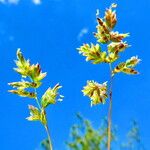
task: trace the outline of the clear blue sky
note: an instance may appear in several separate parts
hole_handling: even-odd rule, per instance
[[[149,14],[150,4],[149,0],[120,0],[113,0],[44,0],[40,3],[30,0],[21,0],[17,4],[0,2],[0,78],[1,81],[0,88],[0,144],[1,150],[34,150],[39,147],[39,143],[46,135],[44,130],[40,123],[36,122],[29,122],[24,119],[29,115],[27,104],[34,104],[33,100],[23,98],[7,93],[8,87],[7,83],[13,81],[17,81],[21,78],[11,69],[16,66],[13,61],[16,57],[16,49],[21,48],[26,58],[30,58],[32,63],[40,62],[42,70],[48,72],[48,74],[42,86],[39,91],[41,95],[49,86],[53,86],[59,82],[64,88],[60,91],[65,97],[64,101],[47,109],[50,128],[54,146],[54,150],[65,150],[64,141],[69,138],[69,134],[70,126],[76,122],[75,113],[79,112],[92,121],[93,125],[97,127],[103,117],[107,115],[108,103],[91,108],[89,99],[83,96],[81,92],[82,87],[86,84],[86,80],[94,79],[99,82],[107,81],[109,70],[107,65],[93,65],[89,62],[85,62],[85,58],[78,54],[76,48],[86,42],[96,42],[92,34],[95,30],[96,23],[95,16],[96,9],[99,8],[102,16],[105,9],[113,2],[118,2],[117,12],[118,16],[118,23],[115,29],[121,32],[130,32],[131,36],[127,40],[132,46],[123,53],[121,60],[125,60],[136,54],[143,60],[137,68],[141,74],[137,76],[130,76],[122,74],[117,75],[114,82],[113,109],[113,122],[118,125],[118,132],[122,140],[130,125],[130,121],[135,118],[139,123],[142,138],[147,150],[150,148],[150,119],[149,115],[150,105],[150,65],[149,61],[150,51],[150,40],[149,36],[150,18]]]

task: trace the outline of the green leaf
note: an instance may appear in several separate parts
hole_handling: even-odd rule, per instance
[[[60,96],[61,99],[62,97],[63,96],[59,95],[58,90],[63,86],[61,86],[58,84],[57,84],[53,87],[55,88],[50,89],[52,88],[48,88],[47,90],[42,97],[41,101],[42,107],[46,108],[47,106],[51,104],[55,104],[58,96]],[[59,98],[58,100],[60,100]]]
[[[107,148],[107,141],[108,131],[108,127],[106,119],[101,121],[101,124],[98,129],[94,127],[93,128],[92,122],[86,119],[81,116],[79,117],[81,118],[76,117],[78,118],[77,123],[72,126],[70,136],[71,134],[69,141],[66,142],[67,146],[68,146],[69,150],[106,150]],[[115,140],[115,129],[112,125],[111,139],[113,143]]]
[[[45,150],[50,150],[50,146],[49,141],[48,139],[44,139],[41,143],[42,148]]]

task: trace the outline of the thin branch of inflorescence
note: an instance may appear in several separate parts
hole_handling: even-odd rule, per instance
[[[112,126],[111,128],[112,120],[112,94],[113,90],[112,92],[113,81],[112,68],[111,63],[109,64],[110,70],[110,82],[109,97],[110,101],[109,102],[108,117],[108,137],[107,146],[107,150],[110,150],[111,146],[111,130]]]
[[[35,87],[34,90],[36,95],[35,99],[38,106],[41,111],[41,106],[38,99],[37,95],[37,91]]]
[[[49,127],[48,126],[48,122],[45,126],[46,131],[47,133],[49,144],[50,150],[53,150],[52,145],[50,134]],[[45,115],[46,117],[46,113],[45,111]],[[47,121],[47,116],[46,119]]]

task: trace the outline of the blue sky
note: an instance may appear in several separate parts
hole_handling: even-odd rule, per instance
[[[87,118],[91,120],[94,126],[97,128],[102,118],[107,115],[108,102],[104,105],[100,105],[90,108],[90,100],[82,95],[81,91],[82,87],[86,84],[86,80],[95,80],[99,82],[107,81],[109,77],[109,69],[107,65],[93,65],[89,62],[85,62],[85,58],[78,54],[76,48],[85,43],[96,42],[92,34],[95,30],[96,23],[95,14],[97,8],[100,9],[100,14],[103,15],[104,9],[114,2],[118,3],[117,12],[119,21],[115,29],[120,32],[130,32],[131,36],[127,40],[132,46],[123,53],[121,60],[125,60],[136,54],[143,60],[137,68],[141,74],[137,76],[130,76],[122,74],[117,75],[114,81],[113,110],[113,122],[118,125],[118,132],[122,140],[128,130],[132,119],[136,119],[140,127],[142,139],[147,150],[150,146],[149,140],[150,138],[150,132],[149,128],[150,124],[149,110],[150,106],[150,85],[149,53],[150,45],[149,31],[150,21],[149,11],[150,9],[150,0],[145,0],[141,1],[137,0],[128,1],[124,0],[118,1],[94,0],[45,0],[41,1],[31,0],[22,0],[18,1],[10,0],[5,1],[0,0],[0,66],[1,70],[0,99],[0,116],[1,120],[0,127],[0,141],[2,150],[35,150],[39,147],[39,142],[46,137],[46,133],[40,123],[36,122],[29,122],[25,119],[29,114],[27,107],[28,103],[33,105],[34,101],[26,98],[21,98],[15,95],[7,93],[8,88],[7,82],[16,81],[20,80],[20,76],[15,73],[12,69],[15,65],[13,61],[16,57],[16,52],[17,48],[21,48],[26,58],[30,58],[32,63],[40,62],[42,70],[48,72],[48,76],[44,79],[43,84],[39,91],[40,95],[50,86],[54,86],[58,81],[63,87],[61,92],[65,97],[63,102],[56,105],[51,106],[47,109],[49,124],[51,132],[51,136],[53,140],[54,150],[66,150],[64,143],[69,137],[69,132],[70,128],[76,121],[75,113],[79,112]]]

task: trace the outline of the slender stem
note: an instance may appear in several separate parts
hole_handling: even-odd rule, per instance
[[[107,150],[110,150],[111,148],[111,131],[112,117],[112,91],[113,81],[112,68],[111,63],[109,64],[110,70],[110,83],[109,96],[110,102],[109,102],[108,117],[108,137],[107,146]]]
[[[47,133],[49,144],[50,150],[54,150],[52,148],[52,144],[50,136],[50,132],[48,127],[48,123],[45,123],[47,124],[43,126],[45,127]],[[44,109],[42,108],[38,98],[38,96],[36,96],[36,98],[35,99],[38,106],[40,110]],[[46,122],[48,122],[47,119],[47,117],[45,109],[44,110],[45,114]],[[36,94],[37,95],[37,92],[35,87],[34,90]]]
[[[35,99],[38,106],[41,111],[41,106],[38,99],[36,88],[34,88],[34,90],[36,95]]]
[[[49,144],[50,150],[53,150],[52,145],[51,139],[50,136],[50,132],[48,126],[48,124],[46,124],[45,127],[47,133]]]

